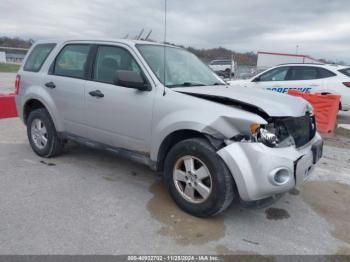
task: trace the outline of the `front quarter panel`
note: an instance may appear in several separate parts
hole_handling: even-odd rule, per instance
[[[251,123],[265,124],[267,122],[259,116],[243,110],[192,96],[168,90],[165,96],[161,95],[157,95],[154,112],[152,136],[151,141],[151,159],[156,162],[160,145],[168,135],[176,131],[183,130],[191,130],[200,132],[222,140],[232,137],[240,133],[244,133],[249,132],[249,127]]]

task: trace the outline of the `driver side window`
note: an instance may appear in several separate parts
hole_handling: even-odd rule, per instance
[[[93,80],[101,82],[113,84],[114,77],[117,70],[135,71],[141,75],[141,70],[139,66],[130,53],[126,50],[124,48],[108,46],[99,46],[97,51],[96,60],[94,65]]]
[[[282,67],[280,68],[276,68],[269,71],[261,75],[259,79],[261,82],[270,81],[285,81],[286,79],[289,68],[287,67]]]

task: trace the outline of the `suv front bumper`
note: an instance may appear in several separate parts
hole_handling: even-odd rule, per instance
[[[310,175],[313,171],[316,163],[322,155],[323,145],[322,139],[317,132],[315,136],[308,144],[300,148],[291,147],[281,148],[270,148],[261,143],[237,142],[231,144],[223,148],[217,152],[227,165],[236,183],[238,191],[242,200],[247,201],[252,201],[266,198],[279,193],[283,193],[303,183]]]

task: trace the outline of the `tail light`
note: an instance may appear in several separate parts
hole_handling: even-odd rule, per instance
[[[350,82],[343,82],[344,85],[348,87],[350,87]]]
[[[18,95],[20,87],[20,82],[21,78],[20,75],[18,75],[16,76],[15,85],[15,94]]]

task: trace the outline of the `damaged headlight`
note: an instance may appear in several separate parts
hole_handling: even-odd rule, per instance
[[[287,129],[283,123],[279,121],[273,121],[266,125],[262,125],[257,131],[255,137],[256,135],[257,142],[260,142],[264,144],[269,147],[286,147],[290,146],[295,145],[295,143],[293,137],[289,134]]]
[[[258,141],[263,143],[271,147],[275,147],[277,145],[278,141],[278,139],[275,133],[273,133],[270,131],[264,128],[259,128],[259,130],[257,134]]]
[[[281,123],[277,121],[273,121],[266,125],[251,124],[250,129],[251,134],[247,134],[245,135],[241,134],[237,135],[230,139],[225,141],[227,145],[234,142],[259,142],[269,147],[286,147],[290,146],[295,145],[294,139],[289,134],[285,126]]]

